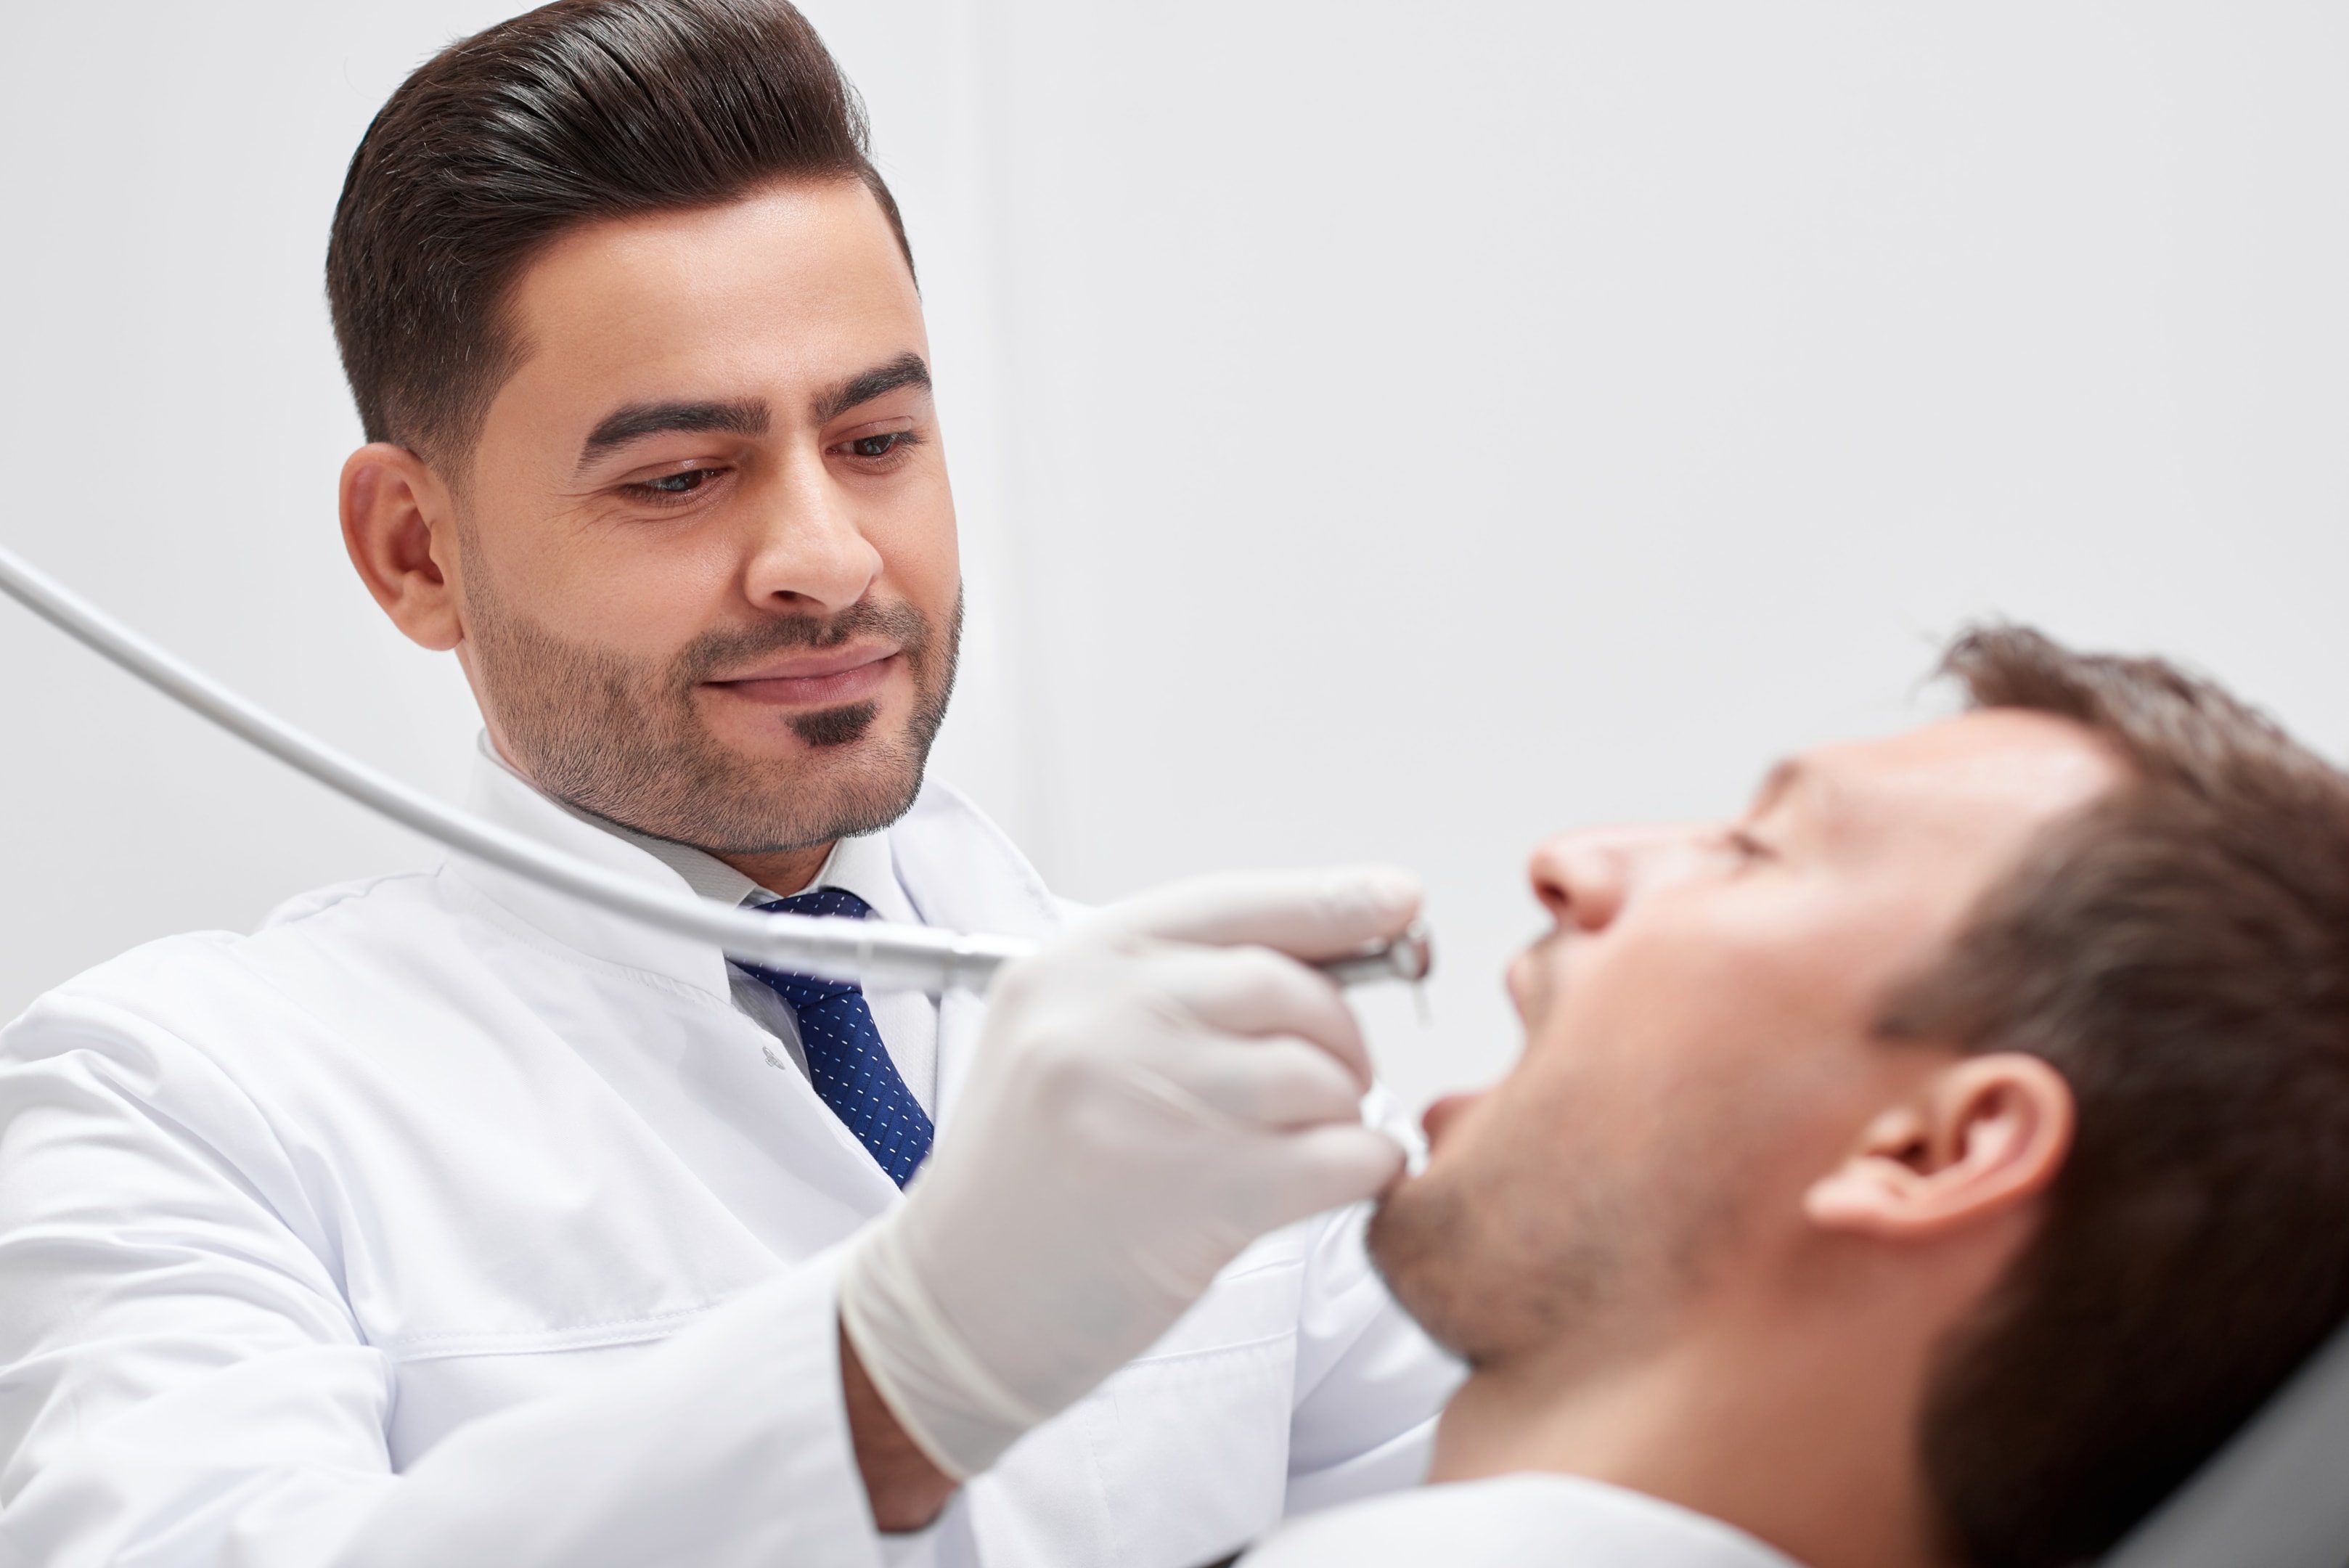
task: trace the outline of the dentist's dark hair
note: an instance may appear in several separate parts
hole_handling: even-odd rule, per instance
[[[1888,1036],[2037,1054],[2061,1072],[2075,1100],[2076,1131],[2032,1239],[1975,1320],[1944,1349],[1924,1413],[1923,1458],[1956,1560],[1981,1568],[2057,1568],[2097,1559],[2220,1447],[2349,1314],[2349,778],[2220,688],[2160,661],[2078,655],[2030,630],[1998,626],[1964,636],[1945,660],[1979,707],[2033,710],[2083,724],[2128,765],[2128,782],[2045,835],[1974,912],[1950,957],[1895,997],[1882,1025]]]
[[[560,234],[597,219],[722,205],[774,181],[858,182],[874,196],[912,266],[898,208],[870,159],[863,105],[805,18],[782,0],[560,0],[451,45],[410,75],[374,119],[353,157],[331,228],[326,281],[337,343],[367,439],[402,443],[444,469],[467,458],[491,400],[526,352],[507,316],[512,286],[527,265]]]

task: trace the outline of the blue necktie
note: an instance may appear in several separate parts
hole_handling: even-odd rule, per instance
[[[905,1085],[879,1034],[859,984],[778,971],[736,960],[739,967],[779,993],[793,1009],[812,1085],[821,1097],[861,1141],[896,1184],[903,1187],[928,1154],[934,1134],[932,1121]],[[762,906],[777,911],[814,916],[866,918],[871,908],[853,892],[826,887]]]

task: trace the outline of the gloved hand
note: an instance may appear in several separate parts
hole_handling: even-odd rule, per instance
[[[1402,930],[1419,906],[1417,883],[1399,870],[1370,868],[1229,875],[1184,882],[1104,910],[1001,974],[962,1104],[899,1208],[861,1237],[843,1264],[841,1321],[874,1385],[914,1441],[957,1480],[984,1469],[1026,1430],[1074,1401],[1161,1335],[1252,1240],[1284,1224],[1381,1190],[1402,1168],[1399,1145],[1359,1122],[1370,1066],[1356,1022],[1334,983],[1290,957],[1326,958]]]

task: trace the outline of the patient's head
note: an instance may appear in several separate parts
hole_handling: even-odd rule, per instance
[[[2209,1453],[2349,1307],[2349,783],[2228,696],[2157,663],[2078,657],[2026,630],[1998,629],[1964,638],[1948,658],[1974,710],[1905,735],[1822,749],[1779,768],[1735,823],[1563,836],[1536,853],[1532,877],[1556,926],[1509,973],[1528,1038],[1519,1066],[1492,1093],[1431,1111],[1432,1162],[1393,1193],[1373,1225],[1374,1252],[1404,1303],[1478,1369],[1472,1387],[1589,1391],[1627,1366],[1699,1363],[1729,1425],[1739,1383],[1771,1406],[1785,1442],[1855,1445],[1855,1485],[1878,1463],[1912,1477],[1930,1554],[1979,1564],[2059,1564],[2095,1555]]]

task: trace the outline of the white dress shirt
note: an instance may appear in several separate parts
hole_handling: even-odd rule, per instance
[[[1483,1480],[1428,1486],[1344,1506],[1294,1521],[1242,1558],[1241,1568],[1799,1568],[1791,1559],[1725,1523],[1644,1494],[1583,1478],[1526,1472]]]

